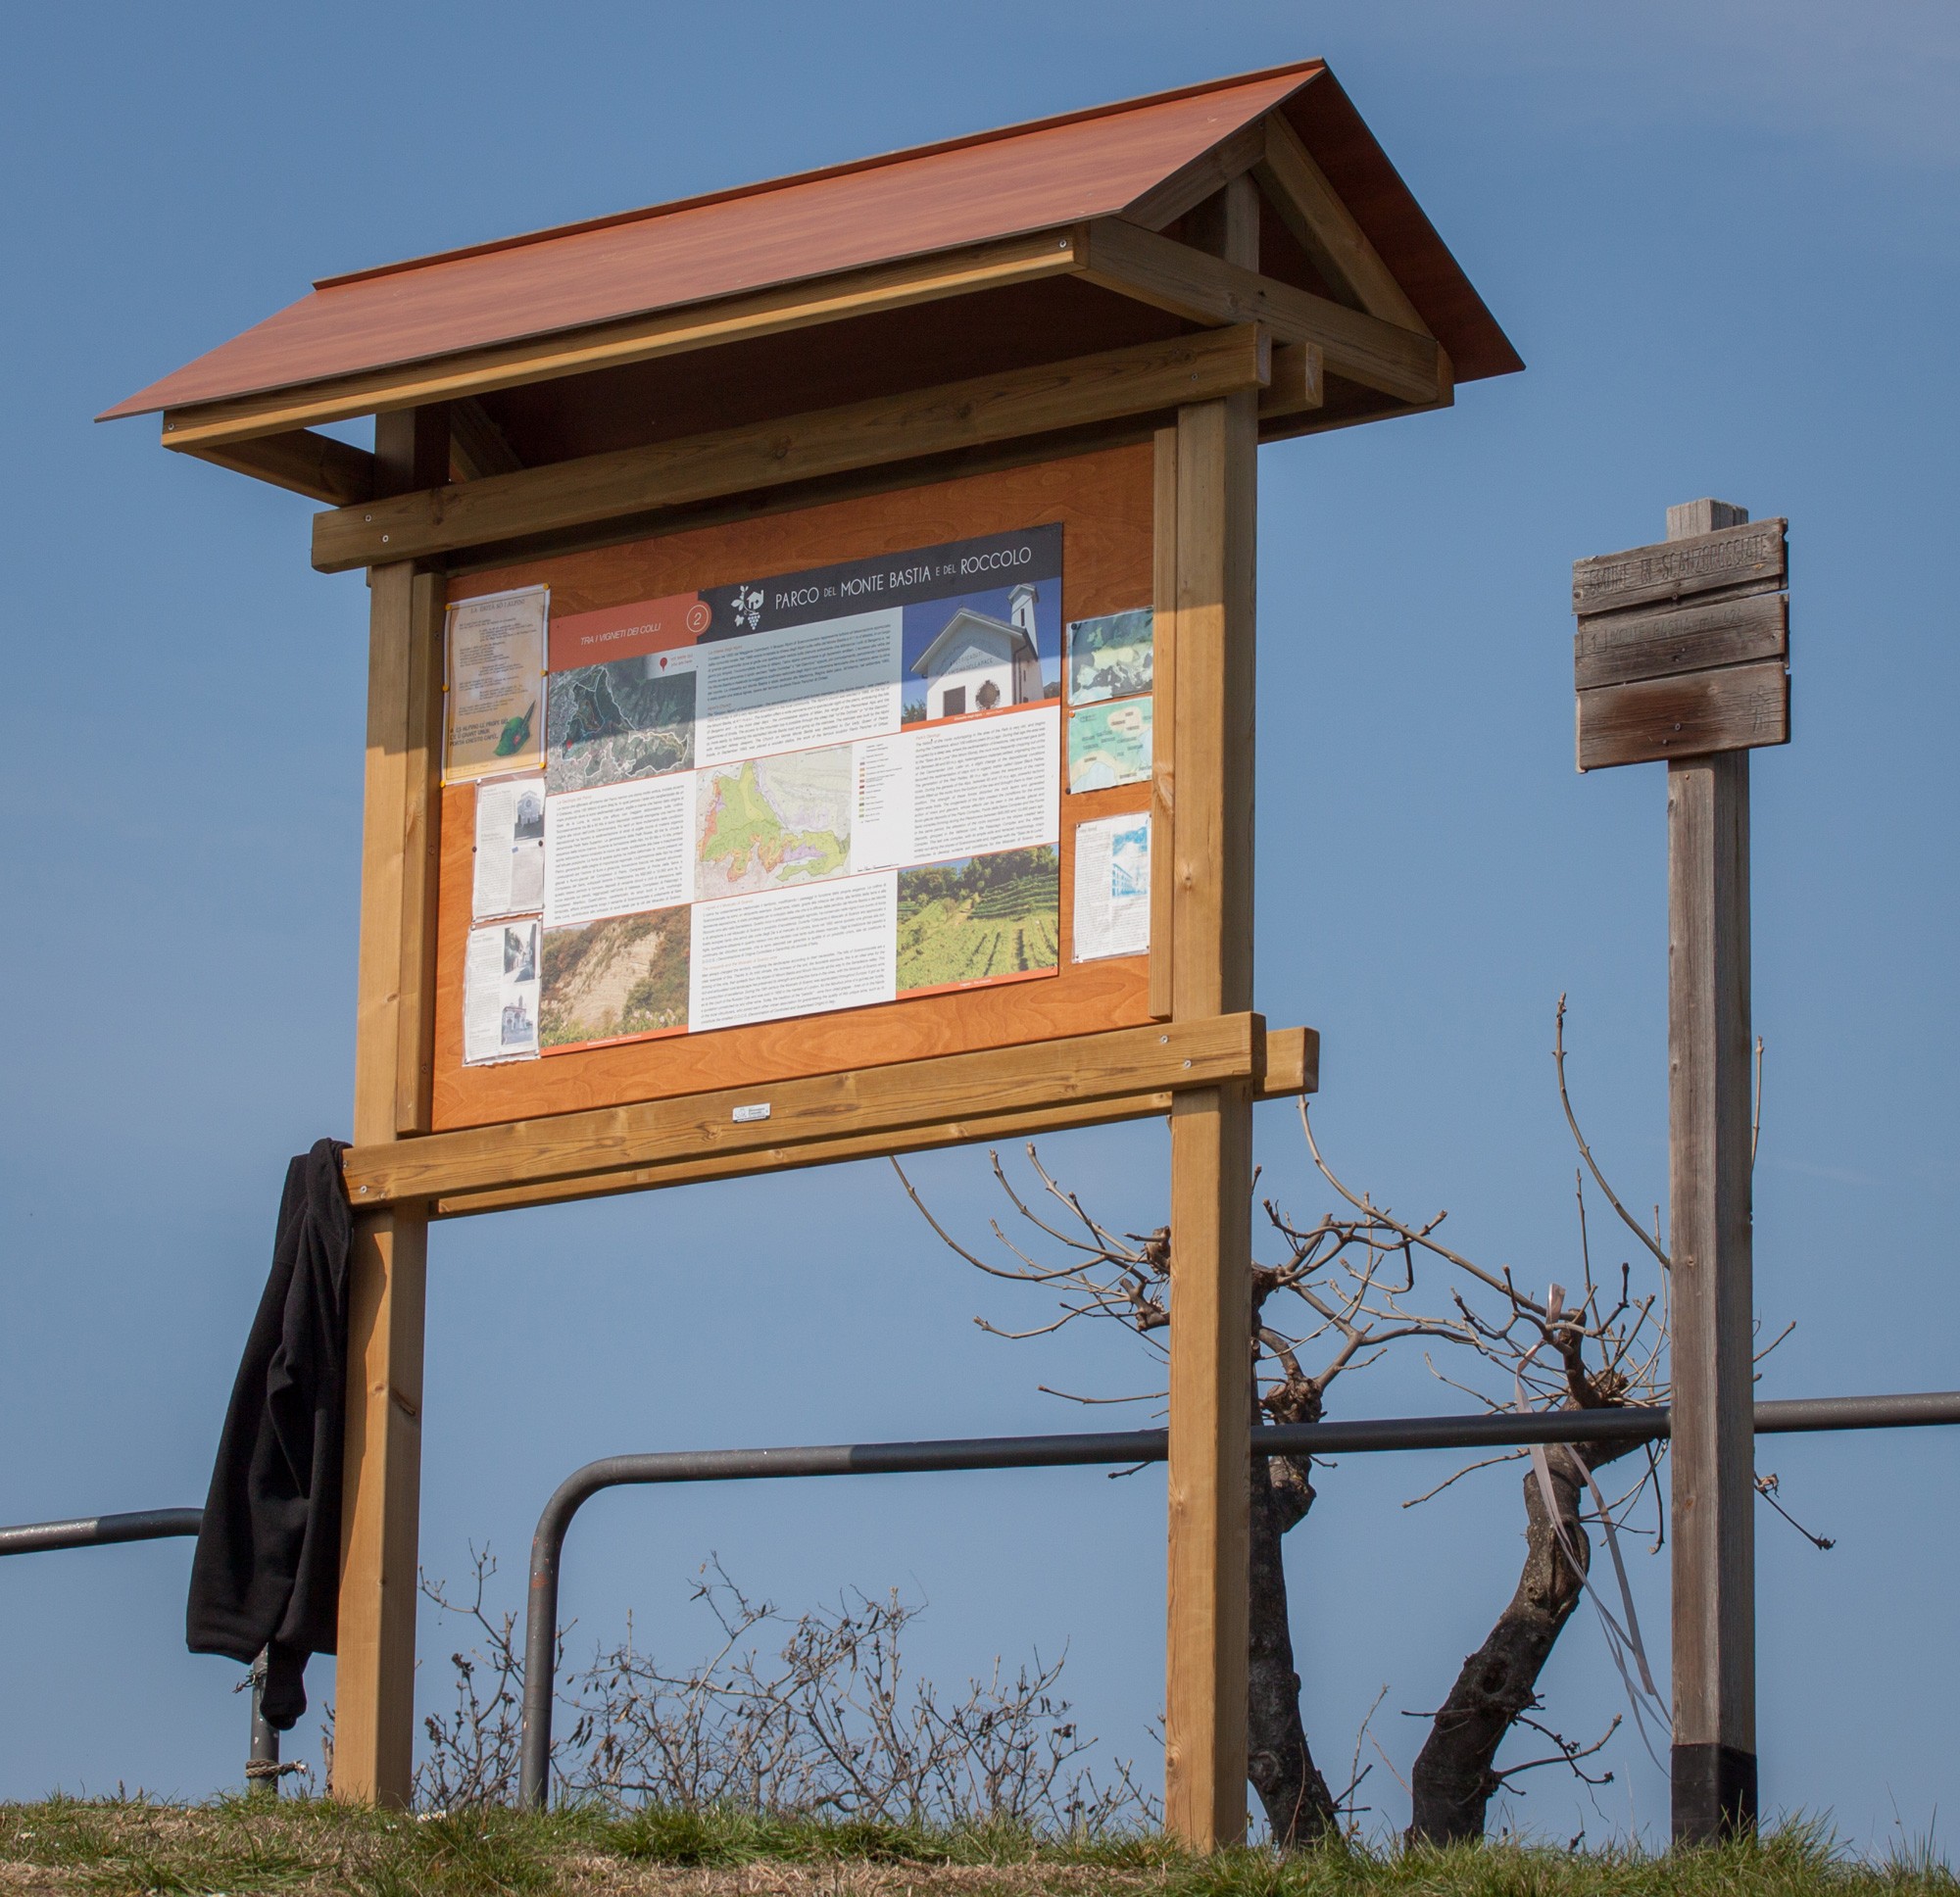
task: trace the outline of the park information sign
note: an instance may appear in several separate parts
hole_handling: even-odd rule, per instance
[[[1322,64],[1312,62],[337,279],[108,413],[163,412],[167,445],[327,502],[312,532],[318,570],[368,569],[369,659],[353,1144],[341,1164],[355,1220],[334,1792],[400,1803],[411,1796],[422,1334],[429,1221],[609,1193],[1165,1115],[1177,1319],[1170,1333],[1166,1825],[1200,1850],[1244,1834],[1249,1280],[1252,1103],[1315,1087],[1318,1038],[1252,1009],[1255,524],[1259,443],[1449,406],[1457,382],[1515,371],[1518,357]],[[371,413],[371,453],[318,427]]]

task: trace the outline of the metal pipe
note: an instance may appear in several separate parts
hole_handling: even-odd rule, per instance
[[[520,1807],[543,1810],[548,1802],[559,1592],[564,1541],[573,1517],[585,1501],[606,1487],[631,1484],[1145,1463],[1167,1458],[1166,1430],[732,1450],[658,1452],[617,1456],[591,1462],[570,1475],[550,1497],[534,1532],[526,1619],[525,1664],[520,1734]],[[1324,1454],[1421,1449],[1505,1447],[1546,1442],[1659,1439],[1669,1434],[1669,1410],[1655,1407],[1368,1420],[1269,1427],[1251,1433],[1254,1455]],[[1758,1434],[1960,1424],[1960,1390],[1873,1396],[1767,1401],[1754,1406]]]
[[[280,1739],[278,1730],[267,1721],[264,1711],[264,1695],[269,1663],[269,1649],[263,1649],[250,1666],[250,1748],[246,1775],[248,1791],[275,1799],[278,1795],[280,1769]]]
[[[184,1536],[198,1534],[203,1511],[191,1508],[139,1511],[0,1528],[0,1556]]]

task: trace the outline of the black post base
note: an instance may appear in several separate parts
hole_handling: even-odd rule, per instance
[[[1676,1844],[1707,1844],[1755,1830],[1758,1819],[1758,1768],[1756,1754],[1720,1744],[1677,1744],[1672,1747],[1672,1835]]]

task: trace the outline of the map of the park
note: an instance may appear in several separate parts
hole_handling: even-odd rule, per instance
[[[845,871],[849,863],[853,784],[851,749],[840,747],[715,767],[702,774],[698,796],[696,900],[751,893],[827,878]]]

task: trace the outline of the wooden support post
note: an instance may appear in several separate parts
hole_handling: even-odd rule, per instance
[[[1157,736],[1152,758],[1150,857],[1152,863],[1150,934],[1150,1012],[1155,1020],[1171,1019],[1174,1007],[1175,930],[1175,754],[1166,737],[1177,730],[1176,696],[1178,426],[1156,430],[1153,445],[1153,728]]]
[[[1250,1090],[1242,1082],[1178,1094],[1171,1115],[1172,1300],[1168,1489],[1169,1571],[1166,1674],[1166,1829],[1190,1848],[1206,1852],[1242,1841],[1246,1823],[1249,1585],[1249,1486],[1251,1387],[1250,1288]],[[1257,396],[1249,392],[1181,409],[1175,447],[1175,515],[1156,529],[1175,538],[1173,829],[1171,861],[1173,928],[1172,1015],[1179,1020],[1251,1006],[1253,646]],[[1257,267],[1257,195],[1250,177],[1238,179],[1193,219],[1209,244],[1233,263]]]
[[[412,1790],[415,1647],[427,1208],[412,1202],[357,1217],[350,1272],[348,1372],[332,1793],[341,1798],[405,1807]],[[353,1139],[363,1146],[426,1128],[432,1020],[433,881],[438,847],[442,588],[439,577],[405,562],[370,569],[370,647]],[[376,417],[377,491],[408,492],[445,477],[448,452],[447,420],[438,408]]]
[[[1673,1413],[1671,1459],[1672,1504],[1673,1833],[1678,1842],[1700,1843],[1754,1827],[1757,1813],[1753,1525],[1749,815],[1749,754],[1740,750],[1668,764],[1669,900],[1670,1219]],[[1669,511],[1670,540],[1745,520],[1740,510],[1703,503]]]

